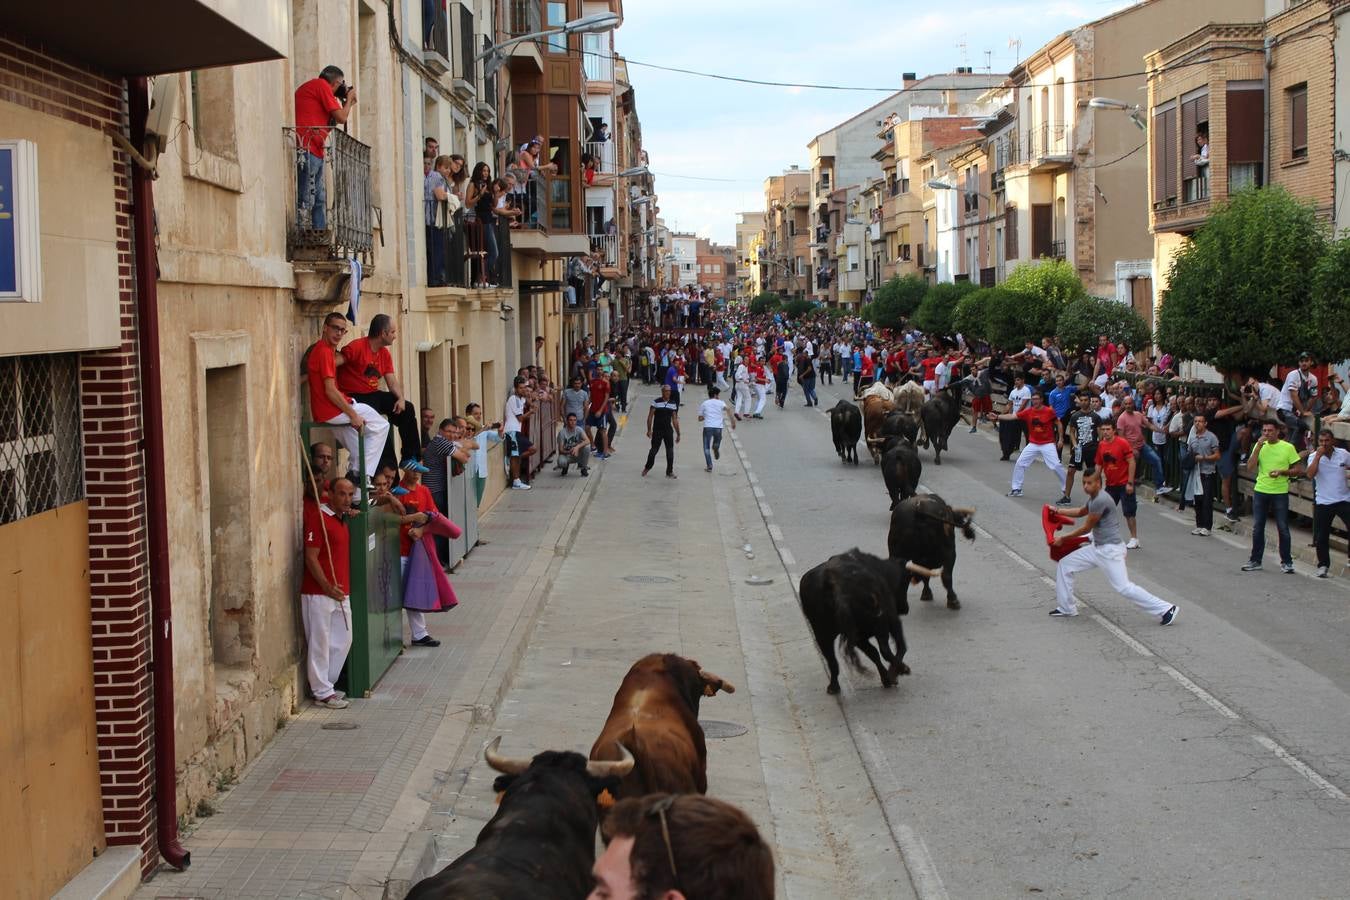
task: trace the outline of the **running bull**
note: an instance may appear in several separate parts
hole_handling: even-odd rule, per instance
[[[697,718],[700,700],[720,692],[735,693],[733,684],[702,669],[697,662],[674,654],[650,654],[634,664],[625,677],[615,697],[609,716],[589,755],[592,761],[622,760],[625,747],[630,748],[637,764],[622,780],[616,797],[641,796],[652,793],[707,793],[705,737]]]
[[[856,549],[832,557],[802,575],[799,590],[801,606],[829,670],[828,694],[839,694],[839,666],[834,645],[839,643],[852,667],[859,672],[863,670],[856,651],[860,649],[877,668],[883,687],[895,687],[897,676],[910,674],[910,668],[902,661],[907,649],[899,616],[908,613],[906,586],[912,574],[931,576],[938,573],[903,560],[879,558]]]
[[[956,424],[960,419],[963,387],[962,382],[955,382],[937,393],[924,403],[920,413],[924,434],[920,442],[920,446],[927,447],[931,444],[935,453],[935,464],[941,465],[941,452],[947,449],[947,441]]]
[[[889,438],[886,450],[883,452],[881,465],[884,481],[891,500],[891,510],[899,501],[916,495],[918,483],[922,472],[922,465],[917,451],[911,443],[900,437]]]
[[[901,501],[892,511],[888,539],[888,551],[891,557],[915,562],[925,569],[940,569],[942,583],[946,590],[948,609],[960,609],[960,601],[951,584],[956,557],[955,533],[959,529],[967,540],[974,541],[973,508],[951,508],[938,494],[919,494]],[[931,603],[933,596],[928,576],[922,576],[924,585],[920,600]]]
[[[449,900],[454,897],[481,900],[510,900],[527,897],[549,900],[583,900],[591,890],[596,828],[599,820],[598,802],[606,791],[613,792],[636,764],[631,754],[620,752],[621,759],[610,762],[588,761],[576,752],[547,751],[530,758],[511,758],[498,755],[499,736],[484,751],[486,762],[501,774],[492,785],[500,796],[498,811],[479,833],[475,845],[439,873],[416,884],[406,900]]]
[[[858,464],[856,445],[861,438],[863,422],[861,413],[856,404],[841,399],[829,412],[833,441],[837,453],[843,461]]]

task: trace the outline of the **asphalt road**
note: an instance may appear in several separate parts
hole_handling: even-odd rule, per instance
[[[1314,580],[1307,565],[1296,576],[1279,575],[1270,542],[1265,573],[1241,574],[1247,546],[1230,536],[1191,537],[1192,522],[1168,504],[1140,504],[1140,548],[1128,556],[1132,579],[1181,607],[1176,626],[1165,628],[1111,591],[1098,572],[1079,576],[1080,617],[1052,619],[1054,565],[1047,556],[1039,521],[1040,507],[1060,493],[1049,471],[1033,466],[1020,501],[1006,497],[1010,472],[987,428],[974,435],[959,424],[940,468],[924,450],[922,486],[958,506],[976,506],[976,542],[959,541],[955,579],[963,609],[920,603],[913,589],[905,629],[913,673],[894,690],[882,690],[875,673],[852,674],[839,701],[920,897],[1346,897],[1350,886],[1350,583]],[[768,407],[765,421],[746,422],[736,431],[797,575],[831,555],[855,546],[883,555],[890,513],[880,473],[864,453],[858,467],[844,466],[833,453],[825,411],[848,391],[821,385],[819,409],[806,409],[795,389],[783,411]],[[822,694],[828,679],[822,663],[818,678]]]

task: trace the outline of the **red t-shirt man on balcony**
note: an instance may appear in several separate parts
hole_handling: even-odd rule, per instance
[[[356,101],[356,88],[346,84],[341,68],[332,65],[324,67],[319,76],[304,83],[294,93],[297,148],[297,227],[326,230],[326,190],[323,177],[324,149],[331,126],[345,124]]]

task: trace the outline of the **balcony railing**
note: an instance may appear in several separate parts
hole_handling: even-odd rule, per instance
[[[1043,124],[1038,128],[1031,128],[1027,135],[1027,157],[1029,161],[1050,157],[1068,157],[1067,127],[1060,125]]]
[[[614,82],[614,77],[613,57],[607,52],[594,50],[587,48],[583,56],[583,74],[588,81],[597,82]]]
[[[592,253],[597,254],[604,266],[611,267],[617,267],[619,259],[618,248],[618,234],[590,234],[588,236]]]
[[[584,153],[590,155],[595,161],[597,175],[616,175],[615,154],[615,143],[611,141],[584,143]]]
[[[284,147],[293,162],[288,168],[288,216],[288,258],[323,256],[332,259],[344,259],[359,255],[364,265],[369,265],[373,244],[374,210],[370,168],[370,147],[336,127],[287,127],[283,128]],[[314,150],[322,149],[322,163],[317,165]]]
[[[443,74],[449,70],[450,64],[449,37],[449,27],[447,11],[442,3],[431,4],[430,17],[426,16],[429,4],[423,4],[423,40],[424,62],[437,74]]]
[[[539,0],[510,0],[509,19],[508,23],[510,36],[516,37],[541,31],[541,24],[540,5]]]
[[[1050,241],[1048,258],[1058,260],[1064,260],[1066,257],[1066,242],[1063,240]]]
[[[1188,203],[1200,202],[1209,199],[1210,194],[1208,166],[1197,168],[1197,176],[1183,180],[1183,202]]]

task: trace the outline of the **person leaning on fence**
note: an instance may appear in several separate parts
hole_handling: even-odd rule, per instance
[[[430,493],[436,508],[442,515],[448,515],[449,480],[453,474],[451,470],[457,462],[461,467],[471,460],[471,450],[477,448],[464,445],[461,431],[455,419],[446,417],[439,424],[437,434],[433,436],[424,449],[423,464],[426,471],[422,476],[422,483]],[[434,543],[439,561],[443,567],[449,563],[449,542],[443,535],[436,535]]]
[[[301,612],[307,647],[306,675],[315,704],[332,709],[341,709],[349,706],[344,693],[334,689],[351,645],[351,634],[349,532],[343,520],[355,494],[355,487],[347,478],[337,478],[332,483],[327,501],[305,498],[303,509],[303,526],[304,567],[300,593]]]
[[[325,67],[318,76],[299,86],[294,96],[297,149],[297,227],[326,230],[326,189],[323,177],[326,141],[332,125],[346,125],[356,100],[356,88],[345,84],[344,75],[340,68],[331,65]]]
[[[466,433],[472,433],[476,446],[470,466],[473,476],[473,482],[475,493],[475,506],[480,505],[484,493],[488,476],[488,453],[490,446],[503,441],[504,430],[501,422],[485,426],[482,422],[482,409],[478,403],[470,403],[466,408]],[[480,539],[478,543],[486,543]]]
[[[390,425],[376,410],[345,395],[337,387],[338,345],[347,331],[347,321],[340,313],[331,313],[324,319],[323,334],[309,350],[305,360],[311,414],[316,422],[336,426],[351,426],[333,428],[336,438],[348,453],[350,464],[355,468],[360,460],[360,472],[368,482],[380,464]],[[360,447],[358,436],[363,429],[365,433],[363,460],[357,455]]]

